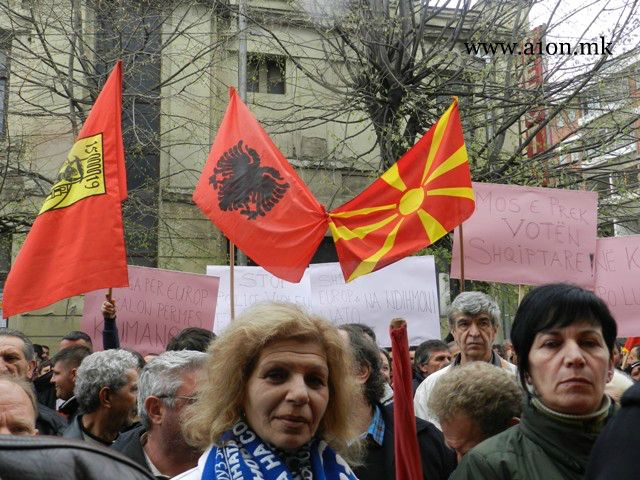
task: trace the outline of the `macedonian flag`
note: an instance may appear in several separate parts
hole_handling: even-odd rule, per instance
[[[64,298],[102,288],[128,286],[127,262],[121,208],[121,203],[127,196],[127,190],[121,122],[122,62],[118,62],[106,82],[58,173],[50,192],[46,198],[8,275],[4,288],[3,313],[6,317],[44,307]]]
[[[350,201],[329,213],[331,230],[344,276],[347,282],[393,263],[433,243],[460,224],[473,213],[475,206],[468,160],[456,98],[454,102],[431,129],[385,173],[359,195]]]

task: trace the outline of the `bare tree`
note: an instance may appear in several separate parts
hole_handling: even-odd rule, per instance
[[[585,161],[594,153],[615,155],[622,141],[630,145],[636,140],[637,109],[630,103],[605,132],[595,123],[582,122],[568,134],[551,138],[548,131],[562,114],[582,108],[584,97],[608,96],[608,104],[630,94],[596,87],[612,75],[623,76],[637,46],[638,21],[636,1],[629,0],[614,9],[609,2],[594,0],[564,9],[571,2],[504,0],[453,1],[403,0],[292,0],[269,5],[250,1],[250,83],[284,82],[283,93],[249,94],[249,103],[289,158],[317,188],[318,194],[330,207],[364,187],[367,175],[373,178],[402,155],[438,118],[454,94],[459,96],[474,180],[590,189],[605,179],[606,171]],[[0,165],[0,225],[6,234],[26,231],[55,175],[55,167],[47,164],[50,136],[74,137],[116,58],[125,61],[124,120],[130,197],[126,204],[129,251],[138,263],[155,264],[171,250],[178,257],[210,257],[212,244],[195,221],[190,196],[226,101],[226,85],[235,84],[235,45],[237,5],[226,1],[197,2],[145,0],[0,1],[0,28],[11,40],[7,58],[11,69],[9,116],[18,124],[6,129]],[[567,41],[574,50],[599,38],[591,26],[609,5],[611,30],[604,33],[614,55],[602,50],[576,64],[577,56],[536,54],[525,49],[537,41],[531,27],[541,24],[541,42]],[[289,138],[305,134],[327,147],[312,155],[302,152],[300,141]],[[566,40],[557,34],[576,18],[582,20]],[[621,221],[613,205],[602,219],[603,225]],[[533,24],[530,11],[541,5],[547,7]],[[323,172],[340,172],[328,183]],[[213,242],[220,253],[222,241],[218,235]],[[637,156],[621,159],[632,167]],[[542,133],[547,140],[532,150]],[[33,135],[40,124],[47,135]],[[559,163],[574,151],[581,155]],[[607,168],[615,171],[621,165],[608,163]],[[542,72],[531,73],[542,63]],[[630,183],[618,188],[632,190]]]
[[[637,1],[606,1],[570,2],[557,0],[541,1],[447,1],[375,0],[341,1],[297,0],[292,14],[276,17],[256,8],[249,11],[253,36],[276,46],[309,83],[304,102],[278,105],[286,114],[270,123],[275,130],[289,132],[333,122],[345,124],[344,142],[350,142],[362,132],[372,131],[376,134],[369,150],[359,154],[375,161],[341,163],[342,169],[370,169],[373,177],[389,167],[434,123],[454,94],[459,97],[474,180],[550,187],[599,190],[601,194],[599,222],[602,236],[614,234],[614,225],[629,225],[638,216],[638,135],[639,117],[638,76],[640,20]],[[321,40],[312,44],[313,54],[301,54],[296,37],[283,35],[281,25],[297,25],[301,22],[312,25]],[[427,251],[435,253],[441,269],[447,272],[451,238],[445,237]],[[318,161],[318,169],[331,165],[331,156],[342,150],[339,144],[327,152],[327,159]],[[570,126],[561,136],[552,134],[561,118]],[[597,105],[601,118],[593,118],[584,111],[588,104]]]
[[[211,258],[224,252],[218,248],[211,250],[211,241],[194,240],[192,229],[178,224],[179,208],[168,208],[174,215],[161,215],[163,205],[190,204],[191,187],[199,174],[210,144],[212,119],[224,105],[224,98],[219,102],[209,101],[208,96],[217,97],[217,90],[210,80],[212,69],[220,67],[217,53],[228,39],[212,34],[212,21],[219,16],[217,1],[210,3],[106,0],[23,2],[0,0],[0,32],[6,41],[3,53],[10,72],[5,115],[12,121],[4,130],[0,160],[0,227],[3,238],[28,231],[42,201],[53,183],[61,163],[116,60],[124,61],[123,132],[125,143],[129,196],[124,206],[125,225],[130,263],[157,265],[159,256],[169,257],[188,248],[181,243],[189,241],[191,255]]]

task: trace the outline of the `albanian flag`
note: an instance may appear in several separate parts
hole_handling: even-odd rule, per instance
[[[65,298],[101,288],[128,286],[127,264],[121,208],[121,203],[127,196],[127,189],[121,123],[122,69],[120,60],[108,78],[65,161],[8,275],[4,289],[4,313],[7,317],[44,307]]]
[[[360,194],[350,201],[329,213],[330,219],[329,223],[345,279],[347,282],[393,263],[435,242],[470,216],[475,207],[468,160],[456,98],[454,102],[432,128],[407,152],[378,179]]]
[[[220,126],[202,174],[193,195],[193,200],[200,209],[224,234],[255,262],[277,277],[292,282],[299,282],[327,229],[327,214],[239,97],[231,87],[229,105]]]

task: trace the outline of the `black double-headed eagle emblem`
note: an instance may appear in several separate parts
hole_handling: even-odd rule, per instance
[[[254,220],[259,216],[263,216],[273,208],[283,197],[290,186],[282,177],[277,169],[267,166],[260,166],[260,157],[254,149],[243,145],[242,139],[222,155],[218,161],[213,173],[209,178],[209,182],[214,190],[218,191],[219,208],[224,211],[238,210],[250,220]]]

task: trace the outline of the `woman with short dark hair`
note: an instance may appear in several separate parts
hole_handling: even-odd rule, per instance
[[[519,307],[514,320],[511,337],[519,362],[519,379],[527,394],[523,407],[521,423],[481,443],[467,454],[453,475],[452,479],[502,479],[525,478],[529,480],[569,480],[583,478],[590,451],[597,436],[613,412],[612,402],[604,393],[605,386],[614,373],[612,351],[617,331],[616,324],[605,303],[593,293],[576,286],[565,284],[552,284],[536,288],[526,295]]]

